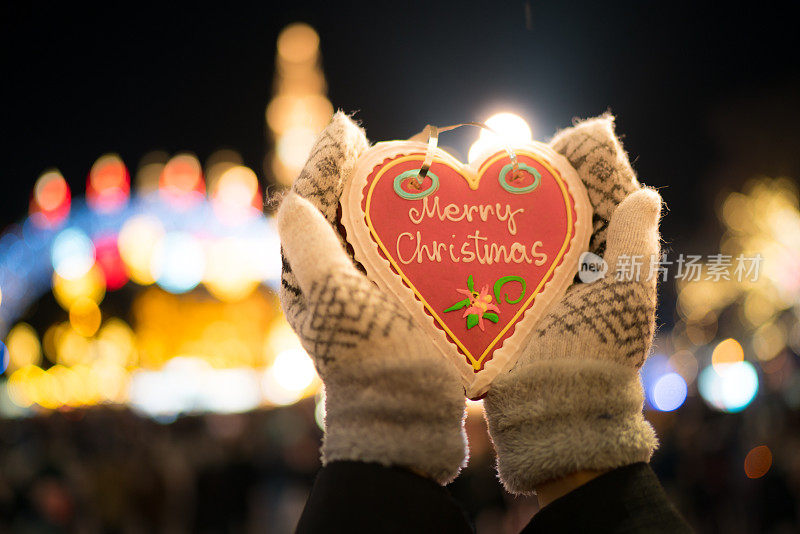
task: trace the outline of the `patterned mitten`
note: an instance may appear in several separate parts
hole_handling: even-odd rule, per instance
[[[330,124],[321,134],[302,173],[279,207],[278,223],[283,249],[283,271],[280,298],[286,316],[313,360],[325,387],[325,432],[322,450],[323,465],[341,459],[406,467],[444,484],[452,480],[467,460],[466,437],[463,426],[465,407],[463,388],[457,370],[443,358],[426,335],[391,296],[381,291],[356,269],[335,229],[338,205],[344,182],[352,171],[359,154],[369,147],[363,131],[344,114],[337,113]]]
[[[603,255],[609,267],[605,278],[588,284],[575,283],[541,321],[513,370],[496,378],[485,400],[485,410],[491,436],[498,455],[498,470],[505,487],[513,493],[531,493],[540,484],[583,470],[606,470],[649,459],[657,443],[653,428],[642,418],[643,393],[638,371],[647,357],[654,332],[656,299],[656,276],[649,277],[650,260],[659,253],[659,220],[662,198],[653,190],[639,185],[613,129],[613,117],[606,116],[583,122],[557,135],[550,145],[569,159],[585,184],[594,210],[594,229],[590,245],[591,251]],[[619,265],[637,262],[641,263],[640,276],[617,277]]]

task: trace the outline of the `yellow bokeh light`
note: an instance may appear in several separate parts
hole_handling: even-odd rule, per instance
[[[129,325],[119,318],[110,318],[100,329],[97,336],[98,357],[103,360],[110,361],[124,367],[133,367],[138,363],[138,359],[136,351],[136,337]]]
[[[492,131],[482,129],[477,140],[471,146],[468,153],[468,161],[474,161],[488,151],[502,150],[505,144],[517,144],[530,142],[532,138],[532,130],[526,121],[521,117],[515,114],[507,112],[503,112],[492,115],[484,122]]]
[[[730,193],[723,203],[721,213],[723,222],[731,229],[735,231],[742,231],[746,230],[750,220],[753,220],[749,211],[749,204],[746,196],[740,193]]]
[[[51,409],[57,408],[65,403],[66,397],[61,384],[53,375],[37,366],[29,365],[16,371],[9,379],[9,395],[13,403],[22,407],[28,407],[35,403],[44,408]]]
[[[309,128],[300,126],[290,128],[279,138],[276,144],[276,154],[281,163],[288,168],[299,172],[302,168],[316,139],[317,133]]]
[[[307,158],[316,136],[328,122],[333,112],[333,107],[325,95],[326,86],[325,78],[319,63],[319,37],[312,27],[302,23],[288,25],[280,34],[277,41],[276,74],[274,85],[275,93],[266,110],[266,121],[275,145],[269,156],[269,168],[279,184],[288,185],[296,178]]]
[[[71,368],[78,379],[81,386],[81,390],[76,392],[76,396],[75,401],[80,404],[86,405],[95,404],[102,400],[97,388],[96,378],[92,373],[92,369],[87,365],[79,364]]]
[[[739,342],[732,338],[728,338],[719,343],[714,349],[712,355],[712,365],[716,369],[725,364],[735,363],[743,361],[744,357],[743,349]]]
[[[264,364],[262,355],[264,338],[279,311],[277,299],[273,293],[260,287],[243,299],[232,304],[203,294],[175,296],[157,288],[151,288],[136,297],[132,307],[132,322],[135,326],[137,345],[137,355],[143,368],[159,369],[171,359],[179,355],[189,355],[206,360],[216,367],[260,366]]]
[[[130,218],[124,225],[120,231],[118,243],[119,250],[130,279],[141,285],[149,285],[155,282],[151,267],[155,249],[157,245],[162,239],[165,233],[163,226],[157,218],[151,216],[141,215]]]
[[[245,241],[231,238],[216,241],[210,245],[204,280],[204,284],[212,294],[221,300],[228,302],[237,302],[249,296],[260,283],[256,267],[250,259],[248,245]]]
[[[42,358],[41,345],[37,333],[31,326],[26,323],[19,323],[10,330],[7,336],[5,343],[9,353],[9,362],[8,366],[9,370],[15,370],[27,366],[40,364]]]
[[[753,340],[753,349],[759,359],[763,361],[768,361],[774,358],[786,347],[787,339],[787,335],[785,331],[779,323],[772,322],[763,325],[754,333]]]
[[[293,403],[300,399],[313,393],[318,380],[314,366],[308,354],[302,349],[288,349],[277,354],[271,366],[267,368],[262,379],[262,393],[265,399],[274,405],[285,405]]]
[[[36,394],[33,385],[37,379],[44,371],[36,365],[28,365],[15,371],[10,375],[7,385],[9,396],[11,401],[18,406],[26,408],[36,402]]]
[[[765,323],[777,313],[778,308],[772,299],[768,298],[765,292],[760,292],[754,291],[747,294],[741,311],[746,324],[753,326],[758,326]]]
[[[91,342],[77,332],[70,326],[67,323],[64,327],[56,332],[55,342],[56,346],[56,361],[60,364],[68,366],[73,366],[79,364],[87,364],[92,358],[92,353]]]
[[[91,373],[94,384],[101,398],[105,401],[116,403],[121,403],[127,401],[128,387],[130,380],[129,373],[122,366],[109,362],[97,362],[91,366]]]
[[[63,309],[69,310],[73,303],[80,298],[88,298],[99,304],[104,298],[106,289],[105,278],[100,268],[96,264],[83,275],[72,280],[61,277],[58,273],[54,273],[53,280],[53,292],[56,300]]]
[[[33,383],[35,399],[37,404],[48,409],[55,409],[65,404],[67,400],[67,396],[62,384],[54,375],[47,371],[43,371]]]
[[[260,213],[255,207],[260,205],[258,181],[255,172],[246,166],[236,165],[228,168],[218,179],[212,191],[213,206],[218,219],[228,224],[238,224]]]
[[[264,343],[265,360],[270,362],[273,361],[276,355],[287,350],[294,349],[302,349],[300,339],[288,323],[283,315],[280,315],[273,323],[270,328]]]
[[[58,400],[59,404],[75,407],[84,404],[83,399],[83,393],[84,385],[80,376],[71,368],[60,365],[55,365],[46,371],[54,380],[57,385],[56,391],[60,394]]]
[[[70,323],[74,330],[84,337],[91,337],[96,333],[100,326],[102,317],[98,305],[91,299],[87,297],[81,297],[73,303],[69,310],[69,315]]]
[[[314,62],[317,60],[319,45],[319,37],[316,31],[310,26],[304,23],[293,23],[284,28],[278,36],[277,45],[277,49],[279,60],[291,63],[301,63]]]
[[[305,127],[317,131],[321,130],[334,111],[331,103],[323,94],[288,94],[276,95],[269,104],[266,112],[267,122],[271,130],[278,135],[282,135],[293,127]]]
[[[685,332],[688,339],[696,346],[702,346],[712,341],[716,336],[718,325],[717,315],[712,311],[707,311],[700,309],[696,309],[686,319],[686,323]]]
[[[58,361],[58,348],[61,336],[63,335],[65,331],[70,329],[69,323],[56,323],[49,327],[42,338],[42,346],[45,357],[47,357],[50,362],[57,363]]]
[[[482,129],[478,138],[489,139],[496,139],[498,135],[507,142],[527,142],[532,140],[532,131],[528,123],[521,116],[508,112],[503,112],[492,115],[485,122],[486,126],[492,129],[495,133]]]

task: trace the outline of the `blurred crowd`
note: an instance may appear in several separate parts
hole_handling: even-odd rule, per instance
[[[163,425],[125,409],[99,408],[70,412],[54,412],[33,418],[0,421],[0,532],[27,533],[69,532],[139,533],[172,532],[290,532],[298,518],[318,466],[318,445],[321,434],[314,420],[313,405],[306,402],[285,409],[244,414],[188,416]]]
[[[185,415],[171,422],[157,422],[124,408],[98,407],[75,411],[56,411],[28,418],[0,421],[0,532],[27,533],[75,532],[80,533],[208,533],[291,532],[301,512],[319,466],[318,450],[322,433],[315,420],[313,398],[288,407],[237,414]],[[780,397],[760,396],[747,411],[735,415],[710,411],[697,396],[690,396],[681,411],[679,424],[675,413],[650,411],[646,413],[658,432],[662,443],[652,463],[674,503],[699,532],[742,533],[751,532],[796,533],[800,496],[800,415],[782,409]],[[471,452],[470,464],[449,488],[482,534],[517,533],[537,510],[536,497],[514,497],[503,491],[492,467],[494,460],[480,406],[471,405],[467,423]],[[744,460],[752,443],[769,443],[772,455],[764,475],[750,479]]]

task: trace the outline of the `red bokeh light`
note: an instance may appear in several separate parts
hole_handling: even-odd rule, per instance
[[[123,161],[117,155],[105,155],[98,159],[92,167],[88,177],[86,197],[88,205],[94,210],[102,212],[111,212],[119,209],[126,205],[130,196],[130,175]]]
[[[122,259],[118,247],[118,236],[114,234],[101,236],[94,238],[94,243],[96,251],[96,261],[104,275],[106,280],[107,289],[112,291],[123,287],[129,279]]]

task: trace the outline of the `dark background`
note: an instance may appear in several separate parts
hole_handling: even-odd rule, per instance
[[[660,188],[671,211],[664,221],[664,236],[679,249],[717,233],[713,209],[719,192],[757,174],[800,176],[800,70],[797,57],[800,41],[791,5],[767,2],[699,4],[695,2],[410,2],[326,2],[124,4],[96,6],[70,3],[7,5],[2,8],[3,91],[0,226],[24,216],[32,183],[45,168],[58,166],[78,197],[92,162],[104,152],[119,152],[132,169],[143,154],[154,149],[195,151],[202,160],[218,147],[236,148],[264,181],[263,160],[267,144],[263,114],[271,93],[275,40],[280,28],[293,21],[307,21],[319,31],[330,99],[336,107],[358,114],[373,141],[409,136],[428,123],[443,124],[482,119],[499,110],[515,111],[531,121],[536,139],[549,139],[557,129],[569,126],[573,118],[596,115],[610,109],[618,116],[618,127],[643,182]],[[477,132],[454,133],[442,143],[465,149]]]

